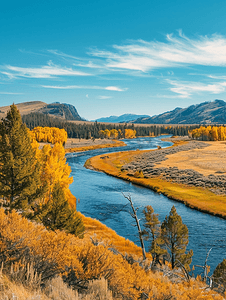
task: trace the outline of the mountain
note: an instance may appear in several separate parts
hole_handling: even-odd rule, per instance
[[[143,118],[139,118],[132,123],[149,124],[226,124],[226,102],[222,100],[216,100],[211,102],[204,102],[196,105],[192,105],[186,108],[175,108],[174,110],[150,117]]]
[[[147,115],[126,114],[124,114],[120,116],[113,116],[100,118],[95,120],[95,121],[99,122],[116,123],[122,123],[131,121],[135,120],[139,118],[142,118],[151,117]]]
[[[63,104],[57,102],[50,104],[44,103],[46,102],[36,101],[30,101],[32,102],[27,102],[16,104],[16,105],[19,110],[21,115],[26,115],[30,113],[38,113],[47,114],[54,117],[60,118],[66,120],[82,120],[76,109],[73,105],[63,103]],[[3,106],[5,107],[0,107],[0,117],[5,117],[8,110],[9,110],[10,106]]]

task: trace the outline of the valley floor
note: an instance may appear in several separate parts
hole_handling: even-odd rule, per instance
[[[126,146],[126,145],[123,141],[108,139],[83,139],[73,138],[69,138],[66,143],[65,146],[65,151],[66,153],[73,152],[79,152],[86,151],[103,148],[119,147]],[[39,142],[39,146],[40,144],[39,148],[41,148],[45,145],[50,143]]]
[[[127,145],[122,141],[109,139],[81,139],[69,138],[66,143],[65,145],[65,149],[66,153],[69,152],[76,152],[92,150],[102,148],[119,147]]]
[[[226,153],[226,142],[180,141],[176,140],[174,146],[169,148],[149,151],[129,151],[98,156],[92,158],[86,162],[86,167],[101,171],[113,176],[121,178],[146,187],[163,194],[172,199],[182,202],[189,207],[221,217],[226,218],[226,164],[224,160]]]

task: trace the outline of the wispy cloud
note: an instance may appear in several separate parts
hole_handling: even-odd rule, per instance
[[[121,88],[114,86],[100,87],[102,86],[92,86],[76,85],[60,86],[43,85],[42,86],[43,88],[58,89],[86,89],[103,90],[114,91],[123,92],[127,90],[127,88]]]
[[[222,80],[226,80],[226,76],[224,75],[220,76],[222,75],[208,75],[206,76],[212,79]]]
[[[212,84],[207,84],[192,82],[181,82],[169,80],[167,80],[168,83],[174,87],[171,87],[170,90],[171,91],[178,94],[180,98],[189,98],[192,94],[196,93],[207,92],[214,94],[216,94],[221,93],[225,91],[226,82],[220,82]]]
[[[114,86],[109,86],[105,88],[106,90],[113,91],[125,91],[128,89],[126,88],[122,89],[118,87]]]
[[[106,68],[104,65],[103,61],[98,59],[95,59],[95,61],[90,60],[90,58],[86,58],[78,57],[68,54],[62,52],[57,50],[47,50],[47,52],[56,56],[64,60],[69,61],[71,62],[73,66],[85,68],[98,69],[104,69]]]
[[[108,68],[133,70],[145,72],[155,69],[170,67],[182,67],[191,65],[214,66],[226,66],[226,37],[215,34],[209,37],[207,36],[201,36],[191,39],[187,37],[180,30],[178,36],[171,34],[166,35],[166,42],[153,41],[149,42],[141,40],[133,41],[125,45],[113,45],[113,51],[98,50],[94,49],[89,52],[94,57],[105,59],[106,63],[105,64]]]
[[[62,67],[57,65],[55,65],[50,61],[48,65],[37,68],[30,68],[18,67],[7,65],[3,68],[7,71],[1,71],[1,73],[7,76],[12,79],[15,78],[23,77],[30,78],[54,78],[58,76],[90,76],[91,74],[75,70],[71,68]]]
[[[103,100],[107,99],[111,99],[113,97],[109,96],[99,96],[96,98]]]
[[[47,52],[48,52],[55,55],[60,56],[62,58],[67,58],[75,60],[81,60],[81,58],[71,55],[67,54],[57,50],[47,50]]]
[[[0,94],[5,95],[21,95],[25,93],[21,93],[7,92],[1,92],[0,90]]]

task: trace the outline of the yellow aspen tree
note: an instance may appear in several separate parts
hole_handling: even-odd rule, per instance
[[[118,131],[116,129],[112,129],[111,131],[110,129],[110,137],[114,139],[117,139],[118,137]]]
[[[104,129],[104,134],[105,138],[110,138],[110,132],[107,128],[105,131]]]
[[[62,145],[58,143],[56,143],[52,149],[50,145],[45,145],[42,150],[41,153],[42,170],[41,175],[41,179],[43,183],[43,184],[47,183],[48,189],[47,196],[45,200],[49,199],[51,196],[54,185],[58,182],[60,182],[60,185],[65,194],[66,193],[68,192],[69,186],[73,181],[73,177],[69,177],[71,172],[71,170],[70,166],[66,163],[65,152],[65,151]]]

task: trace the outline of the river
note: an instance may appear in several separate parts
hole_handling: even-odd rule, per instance
[[[164,196],[153,191],[107,175],[103,173],[84,168],[85,161],[90,157],[105,153],[120,151],[142,149],[156,149],[159,144],[162,148],[169,147],[173,143],[166,141],[162,141],[159,136],[154,138],[139,138],[131,140],[123,140],[128,145],[124,147],[101,149],[77,153],[67,154],[67,161],[71,168],[74,181],[70,187],[71,192],[79,199],[76,209],[86,216],[97,219],[114,230],[120,235],[131,240],[140,246],[138,241],[136,228],[131,225],[134,222],[128,212],[127,201],[121,194],[130,195],[133,201],[135,207],[139,207],[139,214],[142,219],[142,211],[145,206],[151,205],[156,213],[159,214],[159,220],[162,222],[169,213],[174,204],[178,213],[182,218],[183,222],[187,225],[189,232],[189,244],[187,250],[192,249],[194,253],[192,263],[192,265],[203,265],[205,261],[206,255],[210,248],[212,248],[207,264],[211,266],[211,274],[215,268],[226,256],[225,250],[226,248],[226,220],[191,209],[181,203],[171,200]],[[195,274],[202,272],[201,268],[196,268]]]

